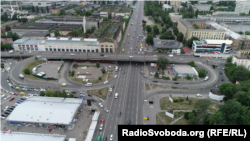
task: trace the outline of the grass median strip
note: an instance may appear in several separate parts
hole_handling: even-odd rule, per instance
[[[148,83],[145,83],[146,90],[150,90],[150,88]]]
[[[172,122],[172,118],[169,117],[165,115],[165,112],[159,112],[161,113],[157,113],[156,116],[156,124],[159,125],[168,125]]]
[[[109,88],[101,88],[103,89],[92,90],[88,90],[87,93],[90,94],[94,95],[103,99],[104,100],[106,100],[109,90]]]

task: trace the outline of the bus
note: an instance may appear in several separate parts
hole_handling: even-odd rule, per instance
[[[101,141],[101,136],[98,136],[97,139],[97,141]]]

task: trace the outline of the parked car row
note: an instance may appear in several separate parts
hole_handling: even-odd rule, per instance
[[[7,106],[5,108],[3,111],[3,114],[1,115],[1,119],[5,119],[8,115],[9,117],[9,115],[15,108],[17,106],[26,100],[28,98],[23,98],[25,97],[22,98],[19,100],[12,106],[11,107]],[[8,101],[12,101],[16,98],[13,97]]]

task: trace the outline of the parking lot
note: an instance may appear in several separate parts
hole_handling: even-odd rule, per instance
[[[37,68],[37,73],[44,72],[46,74],[45,77],[49,77],[58,78],[58,72],[63,63],[63,61],[49,61],[49,62],[44,64]]]

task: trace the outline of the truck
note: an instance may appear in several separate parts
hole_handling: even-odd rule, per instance
[[[19,77],[23,79],[25,77],[21,74],[19,74]]]
[[[9,53],[14,53],[14,51],[12,50],[10,50]]]
[[[116,66],[115,71],[118,71],[118,66]]]
[[[173,55],[168,55],[169,57],[173,57]]]

